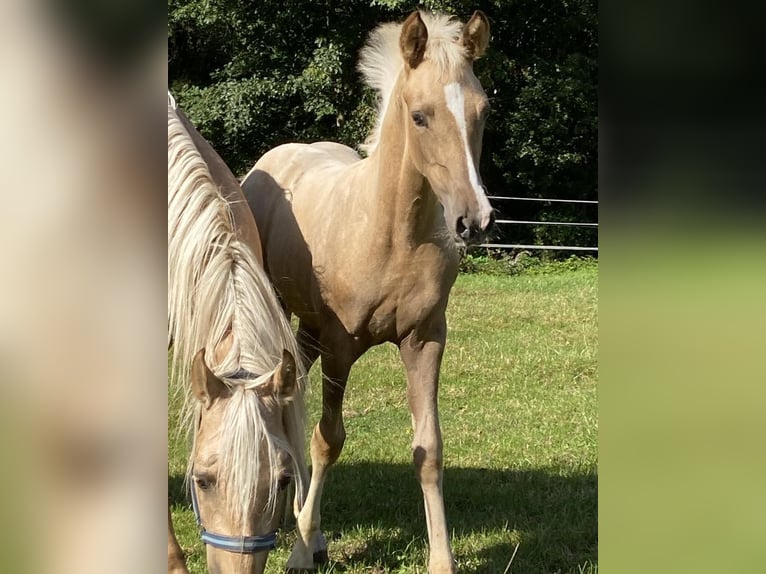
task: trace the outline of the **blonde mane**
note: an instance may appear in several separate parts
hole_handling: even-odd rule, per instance
[[[375,127],[360,148],[370,154],[376,149],[379,139],[382,122],[392,93],[398,78],[404,67],[404,63],[399,46],[399,39],[403,23],[387,23],[379,26],[372,32],[360,53],[358,69],[363,76],[367,85],[378,92],[378,102]],[[428,39],[423,59],[433,62],[441,75],[455,76],[465,65],[467,56],[464,48],[459,42],[464,24],[450,15],[429,13],[420,11],[420,15],[428,30]]]
[[[223,448],[221,467],[227,489],[228,512],[244,525],[245,512],[255,500],[262,445],[265,440],[272,473],[277,471],[277,448],[288,452],[295,466],[293,474],[299,494],[303,492],[303,478],[306,474],[304,455],[305,412],[303,398],[305,379],[295,338],[270,282],[249,246],[242,242],[235,230],[234,217],[227,199],[220,192],[194,142],[176,113],[175,103],[169,94],[168,105],[168,342],[173,344],[171,382],[185,395],[180,425],[195,437],[200,416],[200,404],[191,394],[190,371],[194,355],[204,347],[207,366],[232,390],[220,429]],[[290,351],[296,359],[299,371],[297,396],[285,407],[287,444],[269,433],[264,423],[263,409],[269,406],[253,389],[269,380],[281,360],[283,349]],[[225,337],[230,337],[233,343],[227,355],[218,361],[215,350]],[[267,502],[273,508],[278,477],[272,475]],[[241,370],[259,374],[249,381],[230,377]],[[190,476],[195,444],[189,459],[187,481]]]

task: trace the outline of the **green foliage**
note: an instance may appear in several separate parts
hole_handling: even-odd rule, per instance
[[[169,86],[191,119],[238,175],[246,172],[260,155],[277,145],[291,141],[335,140],[355,147],[364,140],[373,122],[375,95],[363,86],[356,70],[357,55],[365,39],[377,23],[403,19],[415,4],[401,0],[350,0],[342,3],[301,0],[249,2],[245,0],[169,0]],[[476,63],[476,71],[494,108],[485,132],[481,171],[490,194],[594,200],[597,196],[597,5],[595,0],[476,0],[427,0],[420,4],[423,8],[442,11],[467,19],[475,9],[482,9],[491,20],[492,38],[487,55]],[[548,226],[502,225],[495,238],[503,242],[594,245],[597,239],[595,230]],[[597,213],[594,206],[507,202],[496,202],[501,215],[514,219],[596,221]]]

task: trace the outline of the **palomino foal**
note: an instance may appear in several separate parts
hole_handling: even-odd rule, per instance
[[[407,393],[414,431],[413,459],[424,498],[430,547],[429,572],[436,574],[455,572],[442,495],[442,445],[437,404],[439,372],[446,338],[445,308],[460,263],[457,245],[480,240],[494,220],[478,171],[484,123],[489,103],[473,71],[473,61],[485,52],[490,34],[486,15],[477,11],[465,26],[449,17],[415,12],[402,24],[385,24],[374,31],[361,55],[360,70],[380,95],[379,123],[368,141],[369,158],[362,159],[348,147],[326,142],[309,145],[289,144],[271,150],[258,161],[242,184],[261,233],[266,267],[287,309],[300,318],[298,341],[310,365],[321,355],[323,378],[323,411],[311,441],[312,475],[306,502],[298,517],[299,540],[288,562],[289,569],[313,569],[312,550],[320,549],[320,501],[327,470],[337,459],[346,439],[341,407],[351,366],[370,347],[387,341],[398,345],[407,373]]]

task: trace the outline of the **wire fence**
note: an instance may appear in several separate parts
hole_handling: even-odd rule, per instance
[[[598,252],[598,246],[541,245],[520,244],[508,243],[486,243],[479,246],[482,247],[496,249],[518,249],[541,250],[575,251]],[[573,222],[551,221],[539,221],[504,219],[499,219],[494,222],[501,225],[524,225],[547,226],[583,227],[598,228],[598,223],[594,222]],[[522,201],[579,204],[585,204],[598,205],[598,200],[578,200],[547,198],[539,198],[504,196],[487,196],[489,200],[512,201]]]

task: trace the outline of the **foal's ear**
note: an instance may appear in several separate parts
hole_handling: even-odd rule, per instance
[[[414,11],[403,23],[399,41],[401,53],[408,67],[414,69],[422,62],[428,38],[428,34],[427,29],[418,11]]]
[[[284,350],[280,364],[275,373],[271,385],[271,389],[274,395],[279,399],[283,399],[291,397],[295,391],[297,385],[296,364],[294,357],[288,350]]]
[[[465,47],[467,54],[470,59],[474,60],[482,56],[485,52],[489,43],[490,33],[489,20],[481,10],[476,10],[469,21],[464,25],[461,41]]]
[[[204,356],[206,351],[202,348],[195,356],[192,364],[191,373],[191,383],[194,396],[202,403],[205,408],[209,408],[215,399],[225,394],[227,389],[224,383],[217,377],[212,372],[207,365]]]

